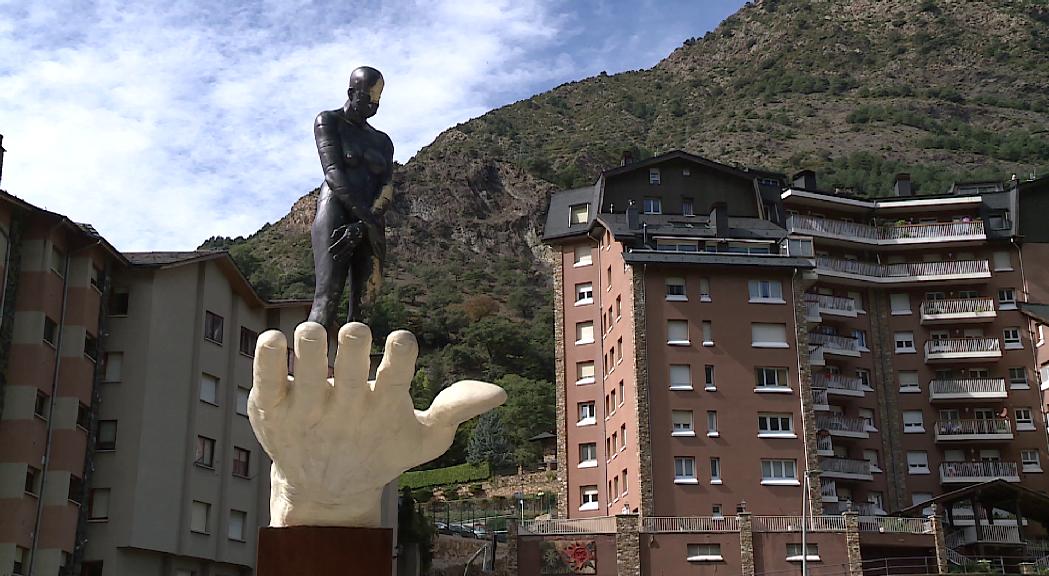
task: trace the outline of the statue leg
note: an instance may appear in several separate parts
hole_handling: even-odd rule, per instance
[[[316,286],[312,308],[308,320],[319,323],[324,326],[331,332],[335,326],[338,304],[347,279],[349,268],[349,262],[335,262],[329,252],[333,230],[347,222],[348,218],[344,208],[334,197],[326,183],[321,188],[311,234],[315,268]]]
[[[373,269],[373,252],[366,241],[358,245],[350,259],[350,274],[349,281],[350,289],[349,300],[348,321],[363,321],[362,312],[362,302],[368,287],[368,283],[371,278]]]

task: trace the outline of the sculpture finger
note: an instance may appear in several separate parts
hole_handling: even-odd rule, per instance
[[[345,325],[340,329],[338,337],[338,346],[334,369],[335,393],[343,397],[358,394],[367,384],[370,366],[370,355],[372,340],[372,335],[368,326],[358,322],[352,322]]]
[[[253,374],[253,388],[250,394],[256,406],[264,410],[272,408],[282,401],[287,393],[288,387],[288,367],[287,342],[284,334],[276,330],[271,330],[265,332],[258,337],[255,352]]]
[[[327,336],[325,328],[317,322],[304,322],[296,328],[294,336],[294,367],[295,373],[293,386],[291,392],[297,410],[301,412],[310,411],[315,406],[324,402],[330,387],[327,380],[328,369],[327,348]]]
[[[407,389],[414,375],[418,352],[418,344],[413,334],[404,330],[398,330],[388,335],[385,346],[384,355],[376,374],[375,389]]]
[[[429,409],[421,414],[420,420],[426,424],[450,427],[456,427],[463,422],[497,407],[506,401],[507,394],[501,387],[488,383],[470,380],[463,380],[456,383],[441,391],[434,400]]]

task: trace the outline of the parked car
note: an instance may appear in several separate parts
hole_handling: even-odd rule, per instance
[[[449,535],[453,534],[453,532],[447,523],[439,521],[438,520],[435,524],[436,533],[440,534],[444,534]]]
[[[507,542],[507,530],[497,530],[493,532],[498,542]]]
[[[449,527],[452,533],[453,534],[465,538],[474,538],[476,537],[473,530],[461,524],[451,524]]]
[[[476,538],[484,540],[488,540],[492,534],[483,526],[477,526],[473,527],[472,529]]]

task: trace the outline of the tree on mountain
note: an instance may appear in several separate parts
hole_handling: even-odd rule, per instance
[[[470,438],[467,453],[467,459],[472,464],[479,464],[487,461],[493,469],[504,469],[511,464],[511,446],[498,411],[493,410],[481,416]]]

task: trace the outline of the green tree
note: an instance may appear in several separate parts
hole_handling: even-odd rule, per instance
[[[505,469],[511,462],[511,446],[508,440],[504,426],[498,411],[494,410],[481,415],[471,435],[467,452],[468,463],[475,464],[487,462],[495,469]]]

